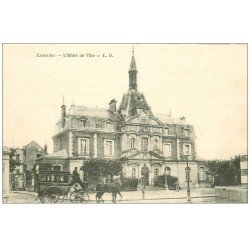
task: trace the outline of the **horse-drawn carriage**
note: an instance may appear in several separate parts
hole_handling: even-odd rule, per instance
[[[90,194],[95,194],[95,198],[97,203],[103,201],[102,197],[104,193],[112,193],[112,202],[116,204],[116,197],[118,193],[121,197],[121,186],[118,182],[110,183],[97,183],[94,185],[90,185],[86,182],[81,184],[74,181],[70,172],[60,171],[45,170],[37,174],[37,190],[38,196],[42,203],[61,203],[68,199],[73,203],[88,203]]]

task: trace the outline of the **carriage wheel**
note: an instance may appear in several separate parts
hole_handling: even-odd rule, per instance
[[[89,201],[89,196],[87,192],[81,192],[80,190],[81,198],[81,203],[88,203]]]
[[[89,199],[89,197],[88,193],[80,191],[73,191],[70,196],[70,201],[73,203],[88,203]]]
[[[44,198],[43,193],[38,193],[38,196],[41,202],[44,203],[45,203],[45,202]]]
[[[42,196],[44,197],[42,199],[45,201],[42,203],[62,203],[64,200],[64,194],[63,190],[59,189],[61,188],[55,187],[51,187],[47,188],[44,192]]]

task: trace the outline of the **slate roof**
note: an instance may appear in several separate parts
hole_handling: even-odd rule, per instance
[[[70,109],[68,114],[70,115],[77,116],[81,116],[98,118],[105,119],[110,118],[113,120],[117,120],[117,115],[110,111],[104,108],[93,107],[74,105],[72,105]]]
[[[129,71],[137,71],[135,60],[135,58],[133,54],[132,56],[130,66]]]
[[[147,102],[146,99],[142,93],[130,91],[126,94],[124,94],[120,105],[118,110],[119,112],[123,111],[127,111],[126,112],[127,119],[130,116],[136,114],[133,112],[137,109],[150,110],[150,107]]]
[[[185,125],[185,122],[179,118],[173,117],[172,115],[158,114],[154,114],[154,116],[158,118],[162,123],[171,124],[176,124]]]
[[[54,153],[44,156],[45,158],[58,157],[65,157],[63,158],[68,157],[68,154],[66,150],[64,149],[65,150],[58,151]]]
[[[32,140],[32,141],[25,146],[24,145],[25,148],[33,144],[34,145],[35,145],[41,148],[42,150],[43,148],[34,140]]]

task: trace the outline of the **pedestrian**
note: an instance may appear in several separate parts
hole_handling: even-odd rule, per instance
[[[81,188],[84,188],[84,186],[80,178],[79,174],[77,170],[77,167],[75,167],[75,168],[72,175],[72,180],[71,185],[74,185],[76,183],[80,184]]]

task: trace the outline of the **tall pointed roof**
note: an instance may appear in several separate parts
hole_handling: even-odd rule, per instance
[[[131,61],[129,71],[137,71],[135,60],[134,53],[134,48],[133,48]]]
[[[134,47],[132,51],[132,56],[130,65],[129,70],[129,90],[132,90],[137,91],[137,73],[138,73],[135,61],[134,52]]]

